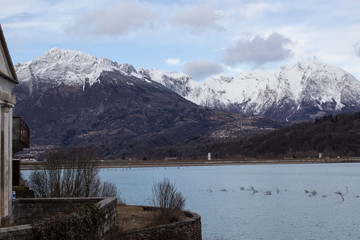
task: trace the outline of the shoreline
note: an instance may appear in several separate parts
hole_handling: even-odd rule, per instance
[[[97,167],[100,168],[137,168],[160,167],[177,167],[200,166],[212,166],[235,165],[255,165],[290,164],[316,164],[339,163],[356,163],[360,162],[360,158],[340,158],[318,159],[254,159],[250,158],[248,159],[243,159],[200,160],[135,160],[101,160]],[[43,165],[41,162],[23,162],[19,165],[21,170],[33,170]]]

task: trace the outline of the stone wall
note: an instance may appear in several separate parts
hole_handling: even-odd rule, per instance
[[[113,208],[116,215],[116,198],[25,198],[23,199],[17,199],[13,201],[13,224],[27,224],[32,223],[37,220],[55,215],[61,213],[69,213],[75,209],[87,203],[99,203],[99,207],[108,210],[107,206]]]
[[[21,225],[8,227],[0,228],[0,239],[3,240],[31,240],[32,232],[32,228],[30,224],[24,224],[26,225]]]
[[[26,239],[26,237],[31,231],[31,226],[30,224],[38,220],[61,213],[69,213],[76,208],[87,203],[98,203],[100,210],[105,213],[105,222],[103,228],[103,233],[106,233],[112,226],[117,225],[117,212],[116,208],[117,204],[117,198],[59,198],[37,199],[36,198],[30,199],[17,199],[13,201],[13,223],[18,225],[5,228],[0,228],[0,240],[4,239],[11,240]]]
[[[201,223],[201,218],[198,214],[190,212],[184,212],[188,218],[182,221],[179,221],[174,223],[156,226],[133,231],[126,232],[121,234],[121,240],[164,240],[168,239],[177,240],[202,240]]]
[[[118,225],[117,218],[117,199],[112,197],[108,197],[99,202],[99,208],[104,214],[105,212],[105,222],[103,226],[103,233],[105,233],[113,227]]]

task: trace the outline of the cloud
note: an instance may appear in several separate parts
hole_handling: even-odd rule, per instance
[[[358,44],[355,44],[354,49],[355,47],[355,52],[356,56],[360,58],[360,42],[356,43]]]
[[[198,61],[189,62],[185,63],[183,70],[183,72],[187,74],[196,80],[201,80],[211,75],[218,74],[222,72],[223,72],[223,67],[220,65],[216,63],[210,61],[202,60],[196,60]]]
[[[271,62],[277,61],[284,60],[292,56],[292,51],[286,48],[287,45],[292,44],[292,41],[284,36],[277,33],[274,33],[267,37],[256,36],[250,40],[240,40],[235,44],[237,45],[227,48],[225,53],[222,59],[225,63],[231,66],[234,66],[241,63],[254,63],[255,65],[259,65]]]
[[[166,59],[166,63],[169,65],[174,66],[181,65],[180,60],[179,59],[175,59],[169,58],[170,59]]]
[[[277,11],[279,7],[279,3],[271,3],[273,4],[261,2],[259,3],[250,3],[245,5],[244,10],[242,10],[242,14],[248,19],[252,19],[257,18],[262,16],[266,13],[269,12],[273,12]]]
[[[66,27],[66,32],[70,34],[98,35],[117,36],[124,35],[134,30],[138,30],[144,28],[151,27],[156,18],[156,14],[147,7],[145,3],[142,4],[136,1],[132,2],[123,1],[111,6],[106,9],[94,10],[85,13],[73,24]]]
[[[183,26],[195,32],[203,32],[209,30],[223,31],[224,29],[218,22],[223,16],[218,12],[215,9],[212,5],[206,4],[184,9],[178,12],[172,20],[173,23]]]
[[[1,13],[0,18],[2,20],[11,17],[19,17],[30,16],[35,14],[39,14],[49,8],[49,4],[47,2],[40,0],[30,0],[26,1],[16,0],[8,1],[4,0],[0,0],[1,9]]]

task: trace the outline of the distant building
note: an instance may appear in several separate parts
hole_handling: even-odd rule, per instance
[[[0,157],[1,161],[0,166],[0,208],[1,226],[9,225],[12,211],[12,141],[13,109],[16,101],[14,96],[11,93],[13,88],[18,82],[15,70],[9,53],[3,32],[1,25],[0,26],[0,131],[1,129],[0,138]]]

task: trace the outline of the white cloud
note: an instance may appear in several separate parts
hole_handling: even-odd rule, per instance
[[[227,48],[227,49],[223,57],[224,62],[231,66],[235,66],[241,63],[254,63],[255,65],[259,65],[271,62],[283,60],[289,58],[292,54],[291,50],[286,47],[287,45],[292,43],[290,39],[284,36],[277,33],[274,33],[267,37],[256,36],[252,39],[243,39],[238,41],[234,46]]]
[[[45,1],[41,0],[30,0],[26,1],[18,0],[0,0],[1,11],[0,15],[0,19],[5,19],[9,17],[18,16],[28,16],[32,14],[37,14],[41,13],[47,9],[49,8],[49,4]]]
[[[181,65],[181,63],[179,59],[168,58],[170,59],[166,59],[166,63],[171,66],[176,66]]]
[[[204,5],[200,5],[194,6],[190,8],[184,8],[176,14],[172,21],[174,23],[185,27],[189,29],[194,32],[202,32],[210,30],[222,31],[225,29],[217,22],[222,18],[222,14],[215,9],[213,5],[208,4]]]
[[[247,4],[242,12],[244,16],[248,19],[252,19],[257,18],[261,16],[267,12],[272,12],[278,10],[278,4],[273,4],[261,2],[259,3],[251,3]]]
[[[156,18],[156,13],[147,7],[146,4],[142,4],[138,2],[123,1],[103,9],[93,10],[86,12],[72,24],[67,27],[66,31],[71,34],[79,35],[86,34],[84,35],[118,36],[124,35],[132,31],[141,29],[151,27]]]
[[[221,73],[224,70],[222,66],[216,63],[210,61],[204,60],[198,60],[196,61],[188,62],[184,64],[183,72],[187,74],[196,80],[201,80],[209,76]]]

